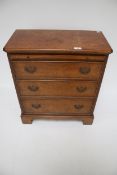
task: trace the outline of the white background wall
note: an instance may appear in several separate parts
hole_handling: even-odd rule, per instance
[[[117,44],[117,0],[62,0],[0,0],[0,175],[78,175],[117,175],[117,94],[117,54],[116,50]],[[73,121],[64,122],[62,121],[34,121],[32,125],[23,125],[20,120],[20,110],[8,63],[6,54],[2,50],[4,45],[16,28],[23,28],[62,29],[77,29],[98,30],[102,30],[114,50],[114,53],[110,55],[98,100],[95,110],[95,118],[93,126],[83,126],[81,122]]]

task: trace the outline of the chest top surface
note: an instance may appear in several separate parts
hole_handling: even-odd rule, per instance
[[[93,31],[79,30],[32,30],[28,30],[24,29],[22,30],[16,30],[11,37],[4,48],[4,50],[8,53],[37,53],[35,54],[45,53],[50,54],[48,53],[63,54],[99,54],[106,55],[111,54],[112,50],[110,46],[102,33],[102,32]]]

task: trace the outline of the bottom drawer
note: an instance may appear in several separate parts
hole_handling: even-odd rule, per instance
[[[22,97],[23,112],[27,114],[64,114],[68,115],[73,114],[85,114],[91,113],[94,102],[94,99],[90,98],[80,99],[82,98],[66,98],[62,99],[58,98],[48,98],[50,99],[35,97],[34,98],[28,97]]]

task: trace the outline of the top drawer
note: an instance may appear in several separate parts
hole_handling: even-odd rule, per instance
[[[16,78],[19,79],[55,79],[70,78],[89,79],[99,79],[100,76],[103,68],[104,63],[102,62],[91,62],[67,61],[12,61],[13,70],[14,70]]]

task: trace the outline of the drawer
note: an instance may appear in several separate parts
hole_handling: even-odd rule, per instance
[[[19,79],[46,79],[65,78],[70,78],[89,79],[99,79],[104,63],[102,62],[81,62],[75,61],[77,62],[67,61],[45,61],[13,61],[12,63],[16,78]]]
[[[62,60],[67,61],[105,61],[106,58],[107,60],[107,56],[105,55],[62,55],[48,54],[50,55],[46,54],[46,55],[44,54],[40,55],[42,54],[37,55],[39,54],[11,54],[9,55],[10,59],[10,60],[17,61],[19,60],[22,61],[20,60],[25,61],[23,60],[27,61],[31,60],[36,61],[64,61]]]
[[[47,80],[49,81],[43,80],[36,80],[32,81],[26,80],[17,80],[16,83],[20,92],[20,95],[33,95],[44,96],[96,96],[97,84],[95,81],[84,81],[74,80],[70,80],[66,79],[68,80],[56,80],[58,81],[52,80]]]
[[[84,99],[68,98],[70,99],[64,98],[65,99],[57,98],[41,98],[37,97],[33,98],[27,97],[28,98],[24,97],[26,98],[22,98],[22,104],[24,109],[24,113],[29,114],[47,114],[45,113],[51,114],[49,113],[58,114],[83,114],[81,113],[85,114],[85,113],[87,114],[91,112],[93,103],[94,100],[90,99]]]

